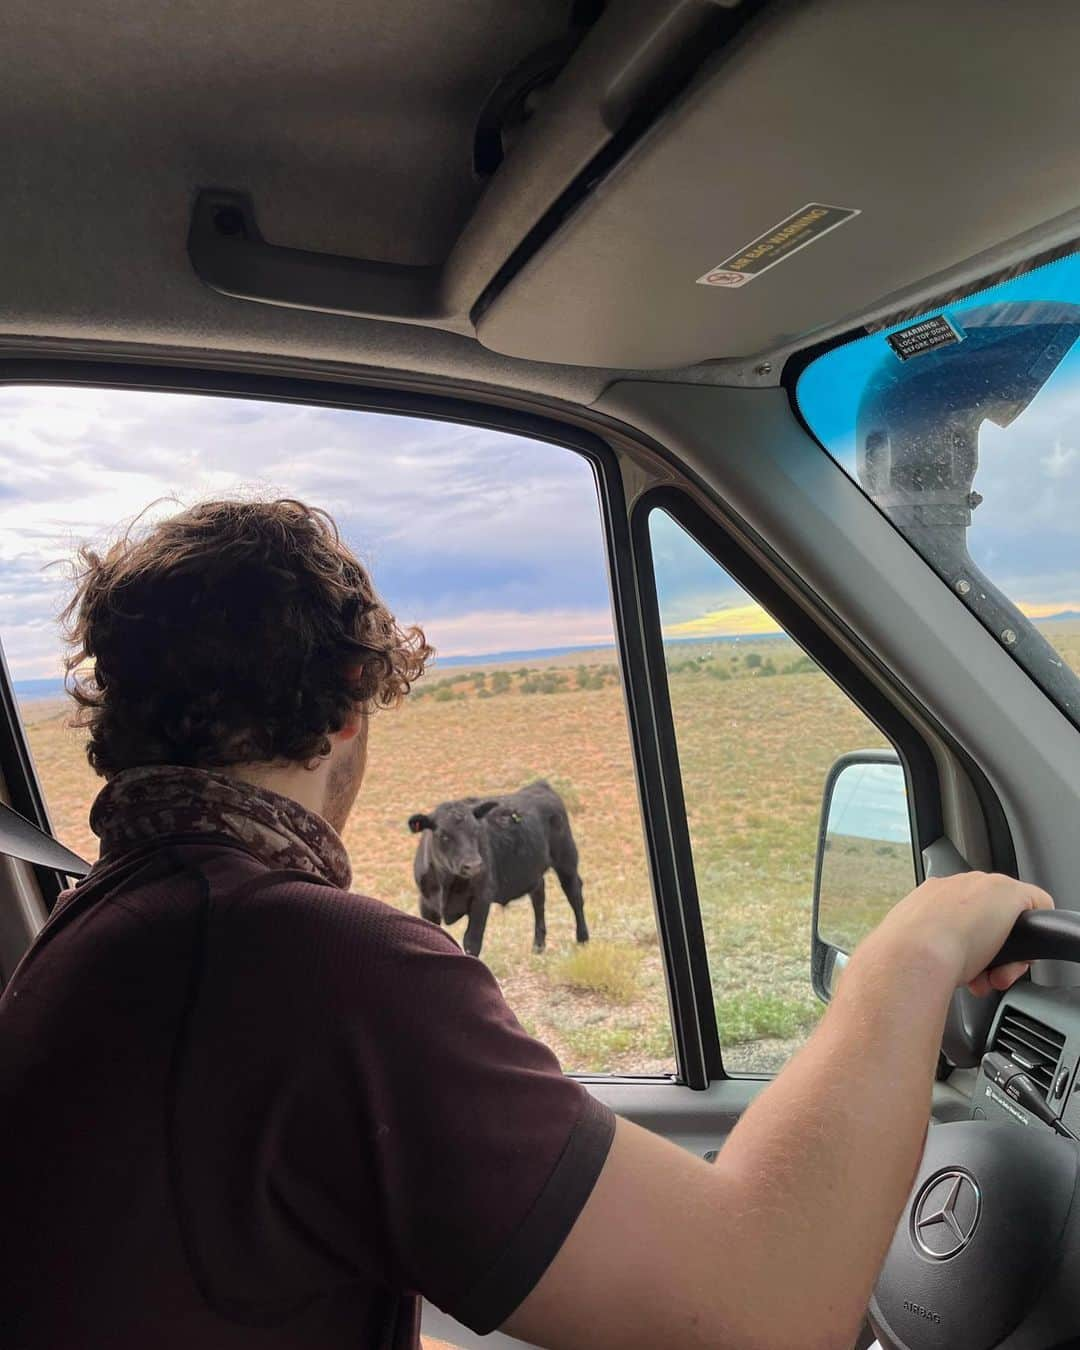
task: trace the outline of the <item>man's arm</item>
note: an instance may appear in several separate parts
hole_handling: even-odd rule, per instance
[[[1006,987],[1024,971],[1021,965],[984,973],[1021,911],[1053,904],[1044,892],[1004,877],[974,873],[925,884],[895,908],[852,958],[833,1002],[812,1038],[740,1120],[712,1166],[631,1124],[620,1121],[607,1162],[583,1211],[545,1275],[503,1328],[511,1334],[554,1350],[588,1345],[596,1350],[634,1350],[659,1346],[743,1350],[829,1350],[852,1345],[919,1162],[928,1123],[933,1079],[949,998],[956,985],[970,982],[977,992]]]

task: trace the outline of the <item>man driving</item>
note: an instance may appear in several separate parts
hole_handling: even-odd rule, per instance
[[[400,703],[432,654],[420,630],[400,628],[327,515],[293,500],[206,502],[82,559],[69,619],[69,680],[103,786],[91,811],[101,856],[88,876],[65,894],[0,999],[0,1233],[6,1273],[0,1344],[13,1350],[258,1350],[405,1350],[418,1344],[423,1297],[482,1334],[498,1328],[539,1346],[624,1350],[659,1346],[821,1350],[852,1345],[921,1154],[945,1013],[954,988],[1006,989],[1025,967],[987,969],[1021,912],[1053,904],[1045,891],[1004,876],[975,873],[925,883],[895,907],[852,957],[833,1002],[806,1045],[743,1115],[712,1165],[611,1114],[517,1023],[490,972],[435,925],[352,891],[350,863],[339,835],[363,782],[370,715]],[[889,1064],[872,1095],[864,1090],[867,1063]]]

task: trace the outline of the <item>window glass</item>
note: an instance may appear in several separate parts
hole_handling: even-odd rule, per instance
[[[1008,651],[1076,723],[1080,724],[1080,344],[1080,255],[1072,255],[893,328],[828,351],[809,364],[797,382],[797,405],[820,441]]]
[[[533,955],[533,911],[528,896],[491,911],[481,952],[525,1026],[553,1046],[567,1070],[667,1073],[674,1069],[669,1017],[614,638],[598,497],[591,464],[570,451],[511,435],[407,418],[257,401],[124,390],[8,388],[0,399],[0,629],[54,827],[60,839],[91,859],[98,852],[86,817],[100,782],[86,765],[81,734],[71,729],[60,676],[61,644],[56,618],[66,592],[64,563],[80,543],[104,544],[139,514],[145,524],[203,498],[223,495],[294,496],[330,512],[402,623],[421,623],[439,655],[401,709],[372,718],[368,777],[345,833],[357,889],[417,913],[409,816],[458,797],[498,795],[543,777],[562,795],[579,852],[589,944],[577,945],[573,915],[553,871],[546,875],[546,951]]]
[[[830,769],[844,752],[890,747],[878,729],[785,633],[771,616],[666,512],[653,510],[649,522],[672,708],[699,896],[725,1067],[730,1073],[774,1072],[807,1037],[823,1010],[811,987],[810,951],[815,863],[823,796]]]

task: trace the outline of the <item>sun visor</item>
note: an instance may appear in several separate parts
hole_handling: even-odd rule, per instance
[[[497,353],[528,359],[603,367],[655,369],[761,354],[801,341],[844,318],[856,321],[882,302],[1077,207],[1080,107],[1075,54],[1080,47],[1080,8],[1064,1],[1023,8],[980,0],[906,0],[820,0],[770,9],[706,67],[673,107],[591,186],[523,243],[481,296],[472,315],[480,342]]]
[[[286,181],[267,193],[267,183],[205,185],[194,202],[187,247],[193,269],[205,284],[224,295],[269,305],[473,333],[471,312],[493,277],[502,274],[508,260],[579,183],[590,178],[600,157],[616,160],[618,152],[741,27],[766,0],[564,0],[563,5],[530,8],[569,11],[566,31],[509,68],[472,112],[457,99],[458,124],[425,132],[423,99],[404,120],[430,156],[443,144],[454,192],[439,193],[425,161],[409,162],[407,140],[390,147],[379,141],[380,128],[395,135],[393,118],[373,122],[371,151],[380,146],[392,160],[364,174],[359,162],[349,190],[367,192],[371,209],[357,217],[354,200],[328,175],[324,193],[291,194]],[[381,243],[385,255],[327,251],[318,245],[319,222],[331,224],[335,238],[369,234],[364,218],[385,223],[387,210],[414,224],[430,215],[434,233],[418,261],[403,227],[399,241]],[[471,165],[461,164],[461,134],[472,126]],[[310,240],[297,225],[297,213],[314,227]],[[282,219],[292,222],[291,239],[281,237]],[[448,89],[464,80],[447,69]]]

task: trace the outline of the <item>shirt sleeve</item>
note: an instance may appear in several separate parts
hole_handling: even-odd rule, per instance
[[[372,902],[363,902],[363,936],[350,957],[346,943],[336,988],[341,1032],[365,1134],[356,1147],[368,1150],[369,1186],[378,1198],[380,1236],[389,1276],[482,1334],[500,1326],[532,1290],[561,1246],[590,1195],[608,1155],[615,1118],[580,1085],[564,1076],[553,1053],[523,1031],[483,961],[466,955],[435,925]]]

